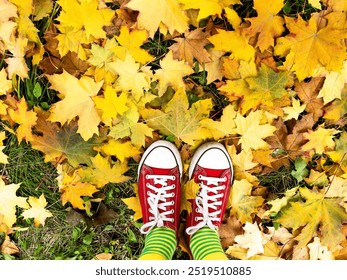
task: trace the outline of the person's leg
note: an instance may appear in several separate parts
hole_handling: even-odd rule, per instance
[[[233,180],[233,171],[231,159],[223,145],[216,142],[204,144],[197,149],[192,159],[189,170],[189,179],[195,179],[193,180],[201,186],[200,190],[195,199],[191,201],[192,205],[192,211],[188,216],[186,233],[188,236],[190,247],[194,259],[203,260],[211,259],[226,260],[228,259],[223,250],[217,230],[220,227],[230,192],[230,187]]]
[[[180,182],[182,174],[182,164],[178,150],[172,143],[161,140],[153,143],[145,152],[139,164],[138,173],[138,187],[144,225],[141,227],[140,232],[147,235],[145,241],[145,245],[139,259],[142,260],[148,259],[155,260],[166,260],[171,259],[175,250],[177,243],[177,234],[179,222],[180,208]]]

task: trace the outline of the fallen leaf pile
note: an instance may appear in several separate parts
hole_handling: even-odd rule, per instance
[[[295,1],[263,1],[217,0],[190,1],[181,0],[0,0],[0,118],[5,131],[0,132],[0,162],[7,165],[8,157],[5,151],[7,133],[15,133],[19,142],[24,141],[43,154],[45,161],[53,163],[59,173],[58,182],[62,204],[89,211],[92,200],[103,198],[97,194],[108,183],[135,182],[128,172],[151,143],[159,139],[173,141],[180,150],[186,172],[193,153],[200,144],[207,141],[219,141],[226,146],[234,164],[235,178],[220,235],[227,254],[242,259],[340,259],[346,257],[347,187],[347,131],[346,127],[347,99],[347,2],[338,0],[309,0],[304,4],[311,9],[309,14],[295,10]],[[6,239],[1,246],[1,252],[16,253],[8,236],[15,228],[17,207],[23,209],[23,218],[33,218],[36,226],[43,225],[51,213],[45,209],[47,203],[44,197],[17,198],[16,191],[20,186],[0,181],[0,231],[5,233]],[[30,78],[34,68],[39,72],[42,88],[47,85],[54,96],[54,103],[39,106],[18,89]],[[293,183],[275,192],[261,178],[284,170],[289,170]],[[182,212],[191,211],[186,199],[191,199],[197,187],[190,182],[183,186]],[[123,200],[134,211],[136,220],[141,218],[138,196]],[[30,94],[34,95],[41,90],[39,83]]]

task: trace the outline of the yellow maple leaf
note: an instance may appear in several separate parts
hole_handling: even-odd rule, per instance
[[[333,151],[328,151],[327,153],[331,158],[334,162],[338,163],[343,171],[346,173],[347,173],[347,133],[345,130],[344,133],[343,131],[338,139],[335,139],[335,150]]]
[[[292,119],[298,120],[300,114],[305,111],[306,105],[306,104],[301,105],[300,102],[300,100],[293,98],[292,99],[292,106],[287,106],[282,108],[284,113],[284,115],[283,120],[286,121]]]
[[[114,120],[120,115],[124,114],[129,108],[126,104],[128,96],[125,92],[121,93],[118,97],[116,91],[113,87],[109,86],[107,86],[104,93],[104,97],[96,96],[93,97],[93,98],[96,108],[102,111],[102,120],[106,125],[110,126],[112,125],[112,121]]]
[[[9,1],[17,6],[19,14],[22,16],[30,16],[31,12],[32,14],[33,7],[32,2],[33,4],[33,0],[22,1],[20,0],[9,0]]]
[[[132,185],[135,193],[135,195],[134,197],[124,198],[122,200],[127,206],[130,209],[134,211],[134,221],[136,221],[142,218],[142,211],[140,202],[138,194],[138,185],[135,183]]]
[[[225,10],[225,16],[228,20],[231,25],[232,25],[235,30],[239,27],[242,22],[242,18],[239,16],[235,10],[228,7],[226,7]],[[240,4],[241,2],[237,3]]]
[[[113,37],[112,39],[107,39],[103,46],[99,46],[98,44],[93,44],[92,43],[90,52],[91,54],[88,60],[89,63],[97,68],[103,68],[107,71],[111,71],[111,69],[108,64],[114,61],[116,57],[121,57],[125,56],[125,51],[120,49],[121,48]]]
[[[9,109],[8,112],[10,117],[15,123],[19,124],[19,125],[16,131],[17,137],[20,143],[24,138],[27,141],[31,141],[33,138],[32,132],[32,128],[36,123],[37,119],[37,115],[36,113],[32,111],[28,111],[28,106],[26,101],[24,97],[22,97],[22,98],[17,104],[17,108],[15,109]]]
[[[317,9],[321,9],[321,5],[320,0],[308,0],[308,1],[312,7],[316,8]]]
[[[303,134],[304,138],[308,140],[309,140],[306,144],[302,146],[302,150],[306,151],[310,151],[313,150],[317,153],[320,154],[324,153],[327,149],[331,149],[335,147],[335,142],[333,141],[334,135],[338,133],[339,131],[335,129],[327,129],[322,125],[320,125],[316,130],[312,131],[312,130]]]
[[[34,20],[37,21],[44,18],[45,17],[49,16],[53,8],[53,4],[52,0],[34,0],[33,3],[33,11],[32,15],[34,16]]]
[[[230,195],[231,207],[230,215],[234,215],[242,222],[240,223],[252,222],[251,214],[257,212],[257,208],[265,201],[261,196],[251,196],[252,187],[253,185],[245,179],[240,180],[235,180],[232,187]]]
[[[51,212],[50,211],[45,209],[46,205],[47,207],[47,202],[43,193],[39,198],[31,197],[29,197],[28,202],[30,204],[30,208],[26,210],[22,213],[22,216],[26,219],[30,218],[34,218],[34,222],[36,227],[43,225],[44,227],[46,218],[52,217],[53,216]]]
[[[122,26],[120,29],[120,35],[115,37],[117,40],[119,44],[128,50],[131,55],[136,61],[141,63],[144,64],[152,60],[154,57],[145,50],[140,47],[146,42],[148,38],[148,34],[146,30],[139,30],[135,29],[131,31],[129,29],[127,26]]]
[[[255,149],[253,150],[262,149],[266,149],[270,146],[262,139],[272,135],[277,128],[269,124],[260,124],[261,120],[263,116],[263,111],[259,110],[252,112],[250,112],[248,116],[244,117],[238,113],[235,119],[236,128],[234,129],[235,133],[239,134],[240,136],[238,143],[242,145],[242,149],[246,151],[250,149]]]
[[[118,140],[110,139],[107,143],[100,147],[100,150],[107,155],[114,156],[116,156],[123,163],[125,159],[139,155],[140,153],[139,149],[133,145],[130,141],[122,142]]]
[[[57,49],[59,52],[60,56],[64,57],[64,56],[68,54],[69,51],[76,53],[80,59],[84,60],[87,58],[87,54],[85,50],[82,45],[83,44],[88,43],[88,41],[83,30],[74,30],[73,27],[69,26],[57,26],[57,27],[61,33],[56,36],[56,40],[57,39],[59,43]]]
[[[93,185],[89,183],[87,183],[76,181],[76,182],[66,185],[62,188],[60,190],[62,193],[61,197],[63,206],[68,202],[70,202],[73,207],[79,209],[84,210],[88,209],[88,207],[85,203],[85,202],[82,198],[82,196],[86,196],[90,197],[91,196],[96,192],[99,190]]]
[[[301,81],[307,77],[312,76],[316,68],[321,65],[325,67],[329,71],[335,71],[337,72],[341,70],[343,61],[346,57],[346,48],[343,43],[343,39],[346,37],[346,33],[341,30],[337,29],[333,26],[328,25],[320,29],[318,28],[317,19],[316,17],[311,17],[308,22],[304,21],[301,17],[293,18],[285,17],[286,25],[290,32],[290,34],[285,37],[279,38],[275,47],[275,55],[279,55],[286,56],[292,59],[288,59],[287,67],[291,68],[291,71],[295,72],[299,80]]]
[[[12,92],[12,81],[7,79],[7,74],[5,68],[2,68],[0,72],[0,95],[5,95],[8,91],[8,93]]]
[[[11,18],[14,17],[18,17],[17,12],[17,8],[14,4],[7,0],[0,0],[0,23],[6,22],[7,21]]]
[[[287,189],[283,197],[274,199],[275,200],[268,201],[267,204],[271,205],[271,208],[262,214],[263,218],[264,217],[271,215],[277,215],[282,209],[283,208],[288,205],[288,204],[295,196],[299,187],[293,187],[295,188]]]
[[[130,91],[132,95],[137,102],[144,95],[144,91],[149,90],[150,86],[150,77],[140,69],[140,64],[136,62],[132,56],[127,52],[124,60],[118,59],[117,57],[116,61],[109,63],[109,66],[112,72],[119,75],[118,79],[116,81],[115,85],[116,89],[123,91]],[[144,69],[144,67],[141,68]]]
[[[173,54],[171,49],[166,55],[160,62],[161,69],[156,70],[154,75],[154,79],[158,80],[158,92],[159,96],[163,95],[167,89],[168,85],[172,87],[176,90],[185,86],[184,82],[182,78],[193,73],[193,69],[183,61],[173,59]]]
[[[216,80],[222,80],[224,76],[223,69],[224,66],[223,61],[225,52],[221,51],[215,50],[212,48],[207,51],[208,52],[211,59],[211,61],[209,62],[204,63],[201,69],[207,71],[206,83],[209,84],[215,81]]]
[[[236,31],[226,31],[218,28],[218,34],[212,36],[207,39],[214,45],[215,50],[219,50],[227,52],[231,52],[237,59],[242,60],[249,61],[253,61],[255,56],[255,50],[252,46],[248,44],[248,38],[244,37],[243,35]]]
[[[295,238],[299,242],[298,246],[301,248],[305,246],[315,235],[318,229],[320,229],[322,244],[330,249],[334,249],[339,243],[345,239],[345,237],[341,230],[342,222],[347,220],[347,214],[341,206],[339,206],[336,199],[328,198],[324,198],[324,194],[316,193],[306,188],[300,188],[300,194],[305,200],[305,202],[291,202],[290,207],[285,209],[276,221],[283,225],[284,227],[291,228],[294,230],[303,227],[300,233]]]
[[[325,107],[325,109],[324,118],[330,120],[337,121],[342,118],[344,117],[344,116],[347,112],[347,87],[344,86],[341,92],[341,101],[340,99],[336,99],[330,104]]]
[[[111,20],[114,15],[114,11],[106,6],[102,8],[98,7],[100,1],[94,0],[85,1],[69,0],[60,0],[56,2],[61,6],[62,10],[60,14],[57,19],[63,27],[64,26],[73,27],[73,31],[83,30],[89,43],[95,38],[106,38],[106,33],[103,28],[105,26],[111,24]]]
[[[180,3],[184,4],[183,8],[186,10],[191,9],[198,9],[199,13],[197,19],[199,21],[211,15],[213,16],[218,15],[216,16],[221,16],[221,14],[224,8],[229,6],[233,4],[240,3],[239,1],[231,0],[183,0],[179,0]]]
[[[146,121],[149,127],[159,131],[165,135],[173,138],[177,143],[183,141],[191,145],[195,145],[197,141],[201,141],[210,136],[209,130],[201,126],[201,121],[209,117],[210,110],[212,109],[212,102],[210,99],[200,100],[192,104],[193,105],[189,108],[188,99],[186,93],[182,88],[176,92],[171,100],[163,107],[163,111],[155,109],[145,109],[140,112]]]
[[[217,140],[227,136],[228,135],[232,134],[234,131],[235,125],[234,120],[236,116],[237,113],[232,105],[228,105],[223,109],[223,113],[221,117],[220,121],[215,121],[211,119],[205,119],[200,122],[202,126],[208,129],[215,140]]]
[[[8,50],[12,53],[12,56],[8,58],[5,59],[5,61],[8,65],[7,69],[8,77],[12,79],[13,75],[17,75],[22,78],[28,78],[28,67],[24,58],[26,52],[28,47],[28,39],[26,38],[20,37],[15,40],[15,41]]]
[[[51,114],[49,120],[54,122],[56,121],[64,124],[72,120],[78,116],[78,131],[84,140],[90,139],[94,134],[98,134],[98,126],[101,121],[96,109],[92,97],[97,95],[103,83],[103,81],[96,83],[92,78],[83,76],[79,80],[65,71],[61,74],[56,74],[47,77],[51,84],[51,88],[60,92],[61,93],[60,97],[62,100],[55,103],[50,110]]]
[[[334,72],[334,71],[326,73],[324,84],[317,97],[318,98],[322,97],[324,101],[324,105],[332,101],[337,98],[341,100],[342,91],[344,87],[347,82],[347,64],[346,60],[343,64],[343,69],[339,72]]]
[[[1,178],[0,179],[0,213],[3,217],[3,223],[9,228],[11,228],[15,223],[17,219],[16,215],[16,211],[17,211],[16,207],[24,208],[25,209],[29,208],[29,206],[27,202],[26,203],[27,198],[17,196],[16,193],[20,186],[20,184],[15,184],[5,185],[5,184]]]
[[[131,178],[129,176],[125,176],[124,173],[128,171],[130,167],[128,165],[127,161],[120,162],[118,161],[111,165],[108,159],[102,156],[98,153],[95,157],[91,158],[92,163],[92,167],[80,171],[81,181],[90,183],[94,185],[99,188],[101,188],[109,183],[122,183],[127,181]]]
[[[269,234],[265,234],[261,231],[260,230],[256,222],[253,224],[249,222],[246,222],[243,228],[245,232],[243,233],[245,234],[235,236],[235,242],[238,243],[228,248],[227,253],[229,253],[233,254],[233,248],[243,248],[247,250],[246,259],[250,258],[258,254],[263,254],[265,253],[264,249],[264,245],[268,243],[271,237],[271,235]]]
[[[280,36],[284,31],[284,19],[276,14],[280,12],[284,5],[283,0],[277,0],[271,1],[264,5],[264,1],[260,0],[254,0],[254,8],[257,12],[257,17],[251,18],[246,19],[251,22],[251,26],[245,29],[245,31],[249,36],[253,36],[258,35],[256,44],[262,52],[266,50],[269,46],[274,46],[274,38]]]
[[[13,39],[12,35],[15,30],[15,27],[18,25],[14,22],[10,21],[0,22],[0,36],[1,40],[0,45],[0,50],[1,52],[5,52],[5,50],[11,49],[11,48],[13,44],[12,37]]]
[[[241,170],[241,172],[244,172],[253,168],[257,166],[259,164],[255,162],[253,162],[253,154],[251,150],[246,151],[241,149],[240,153],[237,153],[236,148],[234,145],[229,145],[231,146],[227,146],[227,150],[233,161],[233,165]]]
[[[181,197],[181,201],[180,210],[181,212],[185,210],[189,213],[193,212],[192,211],[192,205],[191,201],[195,199],[200,189],[200,185],[196,183],[195,183],[194,179],[188,181],[182,186]]]
[[[322,172],[316,171],[312,169],[311,168],[309,177],[305,178],[304,179],[306,183],[312,186],[321,186],[323,187],[328,185],[329,183],[327,176],[324,171]]]
[[[172,35],[176,31],[181,33],[185,32],[188,28],[188,18],[182,10],[176,0],[132,0],[125,6],[131,9],[139,12],[137,23],[140,29],[145,29],[149,32],[149,36],[152,38],[159,27],[160,32],[166,35],[167,29]],[[155,7],[155,17],[153,11],[153,7]]]
[[[333,176],[333,175],[329,177],[330,183],[331,184],[326,187],[325,197],[329,197],[342,198],[340,205],[344,207],[347,213],[347,179],[335,176]]]
[[[140,115],[137,108],[135,104],[132,103],[128,105],[130,109],[123,114],[119,119],[119,123],[115,125],[110,128],[109,136],[110,136],[116,139],[121,139],[128,136],[131,138],[131,142],[139,149],[145,145],[145,140],[146,136],[148,137],[152,137],[152,129],[143,123],[139,122]]]
[[[3,142],[6,137],[5,132],[0,132],[0,163],[3,164],[7,164],[8,162],[8,157],[7,155],[3,153],[3,151],[5,148],[5,146],[3,146]]]

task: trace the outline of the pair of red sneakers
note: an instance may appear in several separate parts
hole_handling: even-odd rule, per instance
[[[139,231],[144,234],[148,233],[152,228],[165,226],[171,228],[177,233],[179,224],[180,210],[181,179],[183,171],[182,163],[179,152],[174,144],[164,140],[160,140],[153,143],[145,152],[139,164],[138,173],[138,179],[139,197],[142,209],[143,219],[144,224]],[[210,142],[202,145],[197,149],[192,158],[189,170],[189,180],[194,179],[194,181],[200,185],[200,189],[192,203],[192,212],[187,216],[186,230],[186,234],[191,235],[201,228],[206,226],[214,230],[218,229],[221,223],[228,199],[233,176],[233,171],[231,159],[223,145],[216,142]]]

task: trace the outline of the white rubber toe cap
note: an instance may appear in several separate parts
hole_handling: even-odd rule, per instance
[[[209,142],[200,146],[195,152],[189,167],[189,178],[191,178],[196,165],[198,165],[204,168],[213,169],[218,169],[220,170],[230,168],[232,169],[232,163],[231,159],[224,146],[217,142]]]
[[[180,176],[182,176],[183,167],[182,164],[179,152],[175,145],[167,141],[162,140],[158,140],[151,145],[145,152],[139,164],[139,168],[144,164],[148,166],[156,168],[169,169],[179,166]]]

